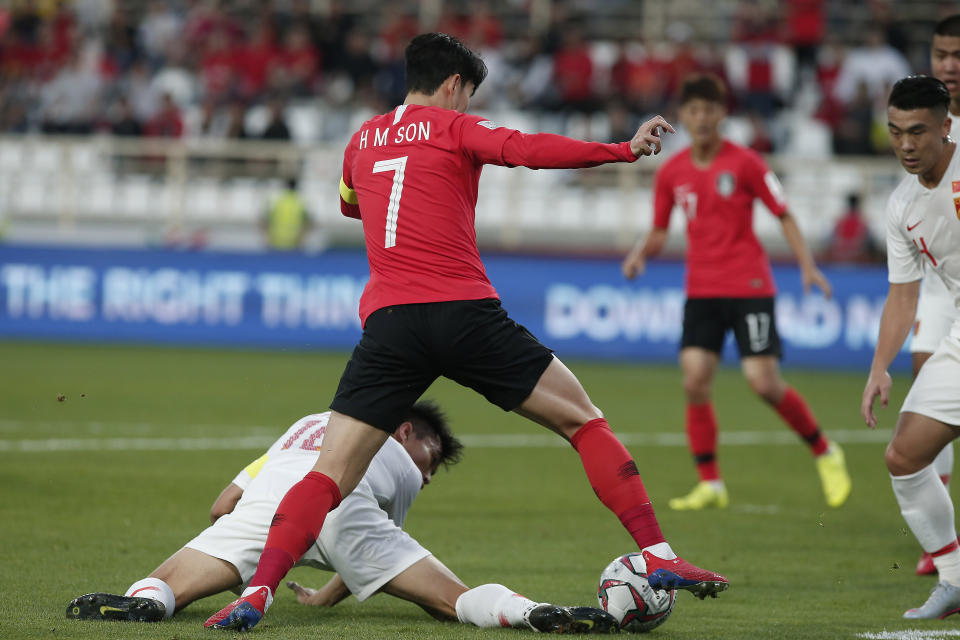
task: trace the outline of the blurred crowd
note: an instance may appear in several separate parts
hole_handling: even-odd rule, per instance
[[[652,112],[669,113],[678,84],[686,73],[703,69],[717,73],[731,86],[731,109],[747,127],[747,142],[760,152],[776,151],[785,138],[777,124],[784,113],[800,112],[830,130],[833,152],[859,155],[884,151],[882,106],[887,86],[904,75],[926,68],[923,46],[895,20],[891,1],[868,0],[863,22],[837,30],[834,9],[847,3],[830,0],[740,0],[731,15],[718,16],[728,33],[708,39],[684,21],[670,22],[656,39],[629,33],[598,35],[591,30],[590,10],[617,3],[613,0],[553,0],[547,20],[534,21],[534,0],[480,0],[428,3],[441,9],[426,25],[418,2],[381,2],[377,11],[362,10],[340,0],[266,0],[259,2],[236,0],[13,0],[0,10],[0,132],[105,133],[128,136],[198,136],[269,139],[343,136],[342,130],[301,133],[289,120],[292,105],[371,113],[388,110],[403,99],[403,49],[412,36],[425,29],[448,32],[482,53],[492,72],[477,96],[477,108],[505,108],[553,115],[561,130],[572,116],[603,124],[586,136],[621,140],[631,135],[639,118]]]

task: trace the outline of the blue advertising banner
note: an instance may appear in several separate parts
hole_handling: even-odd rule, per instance
[[[320,349],[351,349],[361,334],[356,308],[368,274],[364,252],[356,250],[334,250],[316,255],[82,249],[0,246],[0,338],[62,339]],[[681,330],[684,298],[682,263],[651,262],[645,275],[633,283],[623,280],[617,260],[495,256],[485,258],[489,275],[510,314],[563,357],[675,362]],[[784,366],[864,369],[869,366],[887,288],[885,267],[826,268],[836,293],[830,301],[817,294],[803,296],[796,266],[774,266],[774,273],[780,292],[777,298],[777,325],[784,342]],[[909,368],[908,357],[903,352],[894,364],[901,369]],[[735,350],[729,344],[724,357],[735,361]]]

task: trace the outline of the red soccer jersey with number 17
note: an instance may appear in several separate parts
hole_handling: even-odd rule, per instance
[[[628,143],[608,144],[580,141],[549,134],[528,134],[496,125],[482,118],[436,107],[403,104],[393,111],[368,120],[352,137],[344,153],[343,175],[340,190],[343,215],[362,218],[371,277],[360,300],[360,315],[362,323],[375,310],[389,305],[498,298],[479,257],[474,224],[479,180],[483,163],[534,168],[586,167],[608,162],[636,160]]]
[[[654,228],[667,229],[674,204],[682,209],[687,219],[686,293],[691,298],[734,297],[771,297],[776,291],[768,258],[753,231],[753,204],[758,197],[775,216],[782,216],[787,209],[779,182],[756,152],[724,140],[717,155],[706,169],[693,164],[689,148],[679,152],[666,161],[656,174],[654,190]]]

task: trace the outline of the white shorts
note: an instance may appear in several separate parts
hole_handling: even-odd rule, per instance
[[[939,275],[928,268],[921,282],[921,290],[918,304],[915,328],[910,345],[910,353],[933,353],[937,348],[942,338],[949,334],[951,326],[960,314],[954,303],[954,297],[947,289]]]
[[[924,365],[909,391],[901,409],[902,413],[907,411],[924,415],[953,426],[960,426],[960,339],[953,337],[945,337],[930,358]]]
[[[381,587],[415,563],[432,554],[392,522],[372,498],[354,492],[328,515],[318,540],[298,562],[298,566],[305,565],[338,573],[350,591],[361,601],[376,593]],[[271,521],[278,505],[275,501],[241,502],[233,512],[223,516],[184,546],[226,561],[236,567],[245,586],[254,574],[259,557],[264,547]]]

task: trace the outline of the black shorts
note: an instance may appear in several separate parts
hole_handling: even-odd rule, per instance
[[[362,336],[345,368],[331,408],[392,434],[402,416],[438,377],[443,376],[479,392],[491,402],[507,411],[515,409],[528,397],[553,358],[552,351],[544,346],[525,328],[510,319],[497,299],[399,305],[382,308],[368,316]]]
[[[685,302],[681,348],[698,347],[718,353],[722,352],[726,332],[732,328],[738,345],[740,357],[767,355],[781,357],[781,342],[775,326],[774,299],[770,297],[760,298],[690,298]]]

